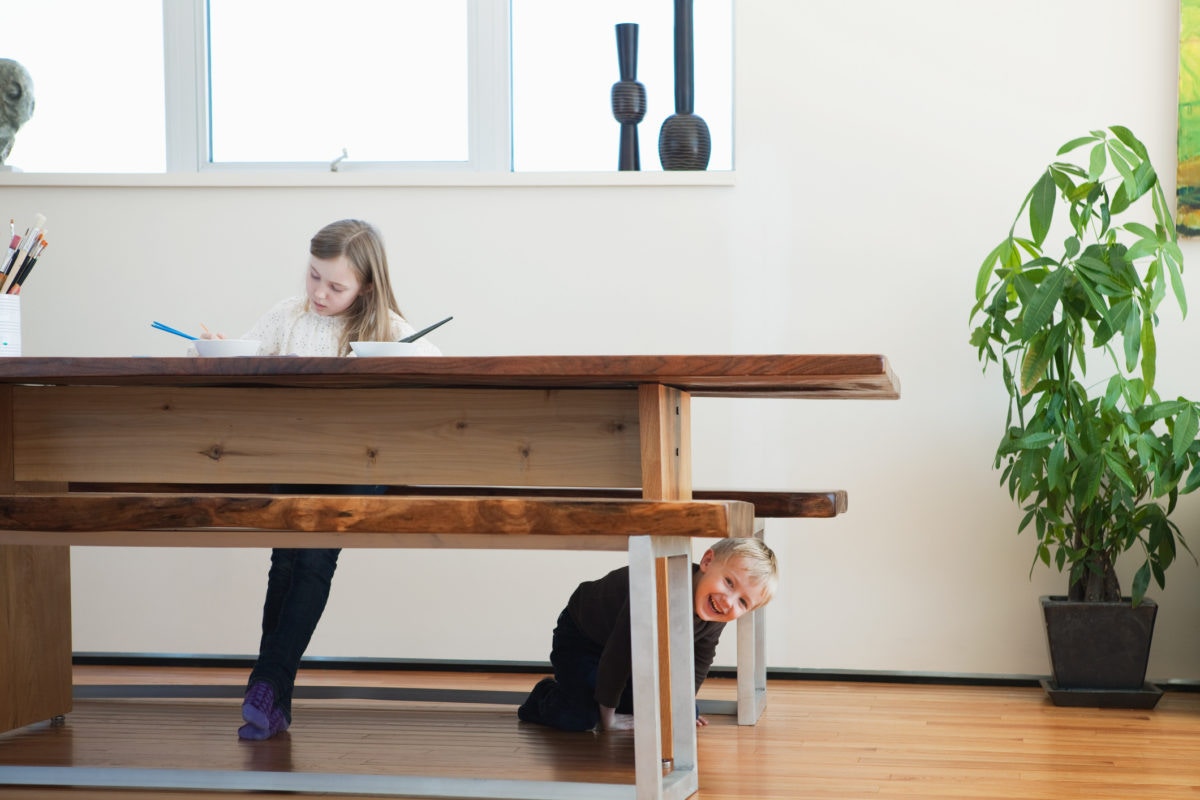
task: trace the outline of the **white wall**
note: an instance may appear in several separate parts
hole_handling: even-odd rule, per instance
[[[773,667],[1022,675],[1048,673],[1037,596],[1066,588],[1059,575],[1031,567],[1034,539],[1015,533],[1018,515],[990,466],[1005,406],[996,374],[982,375],[968,340],[974,276],[983,256],[1004,235],[1025,192],[1061,143],[1088,130],[1119,122],[1143,137],[1173,194],[1178,8],[1166,0],[1012,0],[1003,4],[946,0],[741,0],[736,11],[737,181],[734,187],[279,188],[0,187],[1,212],[47,215],[53,244],[24,296],[25,352],[30,355],[176,354],[181,345],[149,328],[150,319],[239,333],[274,300],[300,287],[307,238],[325,222],[349,215],[374,220],[386,234],[402,306],[416,324],[455,314],[435,338],[451,354],[877,352],[888,355],[904,386],[900,402],[696,400],[697,486],[847,488],[851,511],[838,519],[772,522],[767,536],[783,561],[783,587],[768,614],[768,663]],[[346,551],[311,655],[536,661],[546,658],[553,621],[574,584],[620,563],[620,555]],[[268,557],[264,551],[76,550],[73,555],[76,650],[248,654],[254,652]],[[1161,605],[1151,677],[1200,679],[1200,571],[1186,556],[1155,595]],[[1200,329],[1168,309],[1160,349],[1160,391],[1200,397],[1200,378],[1191,367]],[[1200,506],[1190,497],[1176,519],[1200,551]],[[657,131],[643,130],[642,152],[653,159]],[[718,661],[732,664],[732,635]]]

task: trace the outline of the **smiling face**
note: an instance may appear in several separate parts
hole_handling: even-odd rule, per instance
[[[764,597],[764,585],[751,583],[744,559],[740,557],[733,557],[723,561],[716,560],[710,549],[704,555],[699,564],[700,573],[696,580],[694,591],[694,613],[702,620],[714,622],[731,622],[762,604]]]
[[[310,306],[320,316],[335,316],[344,312],[353,304],[361,289],[361,281],[346,256],[330,259],[323,259],[312,256],[310,261],[306,284],[306,291]]]

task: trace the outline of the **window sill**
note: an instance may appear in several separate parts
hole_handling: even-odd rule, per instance
[[[411,187],[417,188],[440,187],[454,188],[491,187],[501,188],[550,187],[674,187],[734,186],[736,173],[732,171],[671,171],[492,173],[456,171],[328,172],[254,172],[216,171],[196,173],[101,174],[97,173],[30,173],[9,171],[0,173],[0,186],[100,188],[109,187],[213,188],[234,187],[280,188]]]

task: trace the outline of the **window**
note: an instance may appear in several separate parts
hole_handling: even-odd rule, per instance
[[[648,112],[639,129],[643,170],[660,170],[656,149],[659,125],[673,111],[672,4],[664,0],[607,0],[602,4],[567,0],[261,0],[0,0],[0,17],[9,31],[53,31],[53,36],[7,36],[4,56],[20,61],[33,76],[37,106],[33,117],[19,132],[8,164],[27,172],[183,172],[257,169],[370,171],[388,169],[510,171],[615,171],[619,126],[613,118],[609,93],[618,76],[614,25],[622,21],[639,23],[638,79],[647,89]],[[696,3],[696,112],[707,121],[713,140],[712,171],[732,168],[732,0]]]
[[[18,132],[7,163],[26,172],[160,172],[165,170],[163,25],[162,0],[49,0],[0,0],[0,15],[5,33],[1,56],[20,62],[32,76],[36,106],[32,117]]]
[[[334,13],[328,0],[208,0],[210,156],[214,163],[331,161],[344,151],[351,162],[468,162],[467,3],[423,0],[337,0]]]
[[[512,0],[513,162],[516,171],[615,171],[618,161],[619,125],[613,117],[610,97],[611,85],[619,80],[615,24],[629,22],[638,24],[637,79],[646,88],[647,112],[638,129],[641,169],[661,170],[656,148],[662,120],[674,113],[673,3],[668,0],[605,0],[599,3],[576,0]],[[695,113],[704,119],[710,131],[712,146],[709,170],[732,169],[732,0],[706,0],[694,4]]]

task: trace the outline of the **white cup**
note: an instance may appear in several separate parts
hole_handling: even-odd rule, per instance
[[[2,294],[0,298],[0,357],[18,357],[22,355],[21,340],[20,297],[16,295]]]

